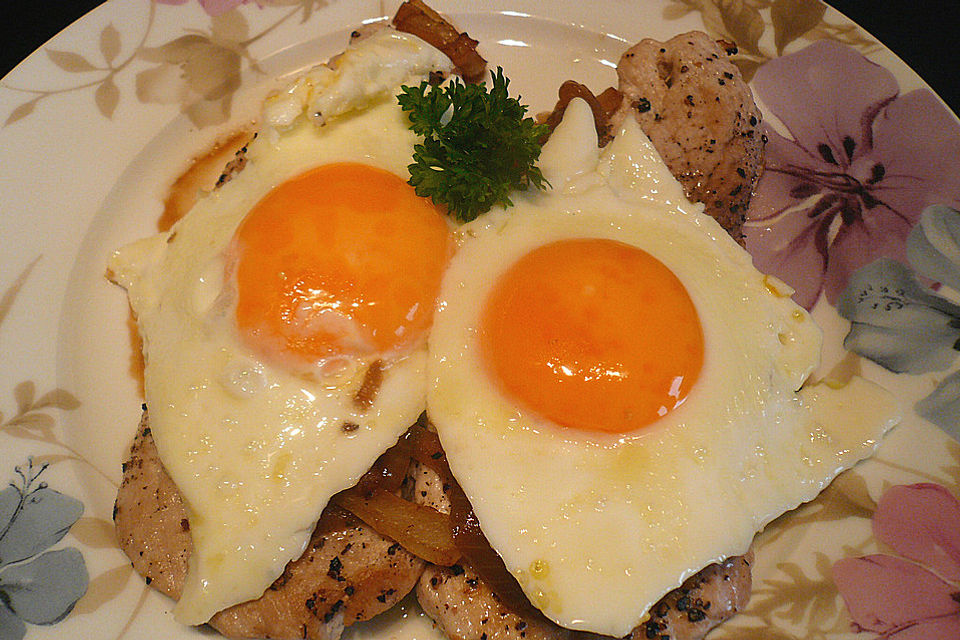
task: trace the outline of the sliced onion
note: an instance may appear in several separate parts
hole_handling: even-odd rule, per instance
[[[382,454],[361,478],[352,490],[366,494],[378,489],[390,492],[395,492],[399,490],[406,476],[410,463],[413,441],[408,430],[398,441],[395,445]]]
[[[422,419],[409,432],[412,442],[411,454],[414,459],[438,473],[442,480],[451,503],[450,521],[454,543],[463,556],[463,561],[473,569],[506,607],[518,614],[529,616],[543,616],[530,603],[514,576],[507,570],[503,561],[490,545],[481,529],[467,497],[451,473],[438,436]]]
[[[453,565],[462,555],[454,543],[449,517],[430,507],[412,503],[390,492],[378,489],[368,494],[350,490],[338,494],[334,499],[335,503],[348,510],[379,533],[395,541],[411,553],[434,564],[445,566]]]
[[[569,102],[574,98],[580,98],[586,101],[589,105],[593,114],[595,127],[598,137],[599,146],[604,147],[612,137],[610,129],[610,120],[613,114],[619,107],[622,100],[622,94],[612,86],[596,96],[587,86],[569,79],[563,83],[558,91],[558,101],[553,110],[544,121],[552,132],[561,121]],[[539,142],[544,143],[546,138]]]
[[[398,8],[393,19],[393,24],[398,30],[410,33],[419,37],[448,56],[467,81],[474,82],[482,79],[486,66],[486,62],[477,51],[478,42],[465,33],[460,32],[437,12],[428,6],[421,0],[408,0]]]

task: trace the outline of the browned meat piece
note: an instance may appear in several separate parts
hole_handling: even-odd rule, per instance
[[[441,630],[451,640],[567,640],[582,635],[560,627],[542,617],[522,616],[509,610],[469,566],[459,565],[448,567],[428,565],[416,587],[417,598],[424,612],[433,619]]]
[[[381,536],[352,516],[334,508],[325,511],[304,554],[298,559],[288,564],[281,576],[259,599],[237,605],[215,615],[209,624],[228,637],[309,638],[317,640],[336,640],[345,625],[370,618],[390,608],[413,588],[423,569],[423,562],[392,541]],[[124,475],[118,495],[114,515],[120,547],[130,558],[135,569],[150,586],[176,599],[181,592],[192,547],[187,516],[182,500],[173,482],[164,470],[151,435],[146,411],[124,467]]]
[[[602,636],[563,629],[540,616],[515,613],[503,605],[498,597],[468,565],[441,567],[428,564],[416,586],[416,593],[422,608],[452,640],[599,640]],[[651,618],[633,630],[629,640],[668,637],[672,640],[701,640],[708,631],[746,606],[750,596],[751,584],[750,553],[746,556],[731,558],[721,564],[710,565],[689,579],[679,588],[669,593],[651,609]],[[445,513],[450,512],[450,501],[439,474],[424,465],[415,462],[411,467],[414,499]]]
[[[704,203],[707,213],[716,219],[738,242],[742,242],[741,230],[745,212],[762,168],[763,141],[758,127],[761,117],[749,87],[723,47],[700,31],[675,36],[664,43],[647,38],[625,52],[618,63],[619,89],[625,98],[612,122],[619,123],[626,117],[636,117],[673,174],[681,182],[690,200]]]
[[[398,8],[392,22],[397,29],[417,36],[443,52],[449,57],[466,81],[476,82],[482,79],[486,68],[486,60],[480,56],[476,49],[478,42],[465,33],[461,33],[438,13],[429,7],[421,0],[407,0]]]
[[[175,599],[179,598],[187,569],[187,562],[192,549],[189,525],[181,496],[162,466],[150,431],[148,414],[144,412],[127,461],[122,465],[123,475],[113,513],[120,547],[131,559],[134,569],[143,576],[151,587]]]
[[[661,638],[667,636],[674,640],[697,640],[704,637],[712,628],[734,615],[745,607],[750,599],[752,580],[750,565],[752,561],[752,551],[744,556],[732,557],[719,564],[712,564],[690,578],[679,588],[670,592],[651,609],[649,620],[635,628],[628,640],[644,640],[648,638]]]

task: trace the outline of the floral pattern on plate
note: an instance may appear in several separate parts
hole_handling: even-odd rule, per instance
[[[960,501],[943,486],[931,483],[892,486],[883,494],[872,519],[874,535],[899,555],[881,554],[842,559],[834,564],[832,570],[834,580],[857,629],[879,634],[873,637],[899,640],[960,638]]]
[[[960,124],[927,88],[901,95],[894,75],[842,44],[824,40],[813,44],[799,52],[772,61],[760,68],[753,81],[756,94],[787,129],[788,138],[766,124],[765,168],[749,210],[745,230],[747,246],[760,270],[779,276],[796,289],[795,300],[810,309],[822,293],[834,304],[853,272],[881,255],[903,260],[906,236],[926,205],[937,204],[960,206]]]
[[[244,14],[234,9],[250,0],[200,0],[200,4],[210,17],[208,28],[187,30],[184,34],[156,46],[145,45],[155,26],[156,4],[182,5],[190,0],[153,0],[144,32],[135,36],[140,41],[130,53],[122,56],[123,36],[111,23],[102,28],[98,36],[100,61],[73,51],[45,47],[46,56],[62,71],[78,77],[73,85],[54,90],[41,90],[26,86],[8,87],[30,96],[8,115],[4,127],[30,116],[42,101],[63,92],[93,90],[92,96],[98,111],[103,117],[112,118],[121,98],[120,79],[136,61],[150,63],[149,67],[135,73],[135,97],[141,104],[174,104],[179,106],[195,125],[202,127],[221,123],[230,116],[233,96],[240,84],[241,67],[245,61],[255,68],[257,63],[249,49],[259,39],[298,15],[305,21],[316,8],[326,4],[325,0],[258,0],[257,6],[293,6],[273,22],[252,35]]]
[[[75,547],[49,550],[64,537],[85,510],[80,501],[51,489],[45,481],[38,481],[47,467],[46,463],[36,466],[31,458],[27,464],[14,469],[19,479],[0,492],[0,640],[19,640],[25,636],[27,623],[34,625],[52,625],[66,617],[87,590],[88,578],[83,556]]]
[[[846,348],[872,360],[891,371],[915,374],[944,371],[956,363],[960,354],[960,306],[937,291],[945,286],[960,293],[960,211],[940,205],[927,208],[916,225],[910,230],[906,243],[906,259],[912,268],[890,258],[880,258],[855,272],[839,300],[838,312],[852,323],[844,343]],[[960,371],[945,377],[932,393],[914,405],[918,413],[945,430],[955,429],[960,422]],[[923,285],[919,276],[931,282],[931,286]]]
[[[911,377],[947,372],[933,393],[918,395],[917,412],[945,428],[960,423],[960,374],[948,372],[957,366],[960,308],[950,289],[959,289],[960,124],[927,89],[901,92],[902,69],[895,74],[867,58],[883,51],[882,46],[817,0],[669,0],[662,3],[661,19],[672,24],[697,14],[704,30],[740,45],[736,62],[783,127],[768,126],[767,172],[750,213],[749,246],[758,260],[792,283],[805,306],[836,304],[853,327],[844,344],[851,352],[843,362],[862,369],[859,356]],[[936,551],[956,548],[956,495],[960,490],[960,444],[942,437],[931,458],[902,454],[916,432],[908,431],[870,462],[844,474],[812,502],[772,523],[758,538],[754,593],[749,608],[712,635],[743,640],[845,637],[956,637],[956,557]],[[138,622],[152,634],[149,592],[118,551],[88,576],[89,558],[99,551],[116,551],[108,512],[81,517],[83,504],[36,481],[48,465],[70,466],[78,476],[114,486],[113,473],[71,446],[56,418],[58,411],[76,411],[80,400],[49,382],[24,380],[12,388],[17,411],[0,420],[0,435],[37,448],[33,462],[21,467],[20,482],[0,493],[0,640],[41,633],[70,613],[96,621],[107,614],[120,618],[118,638],[132,635]],[[198,128],[214,126],[229,117],[243,68],[259,69],[253,43],[298,21],[306,22],[331,2],[322,0],[154,0],[144,24],[119,29],[110,23],[96,29],[96,54],[46,46],[47,60],[70,80],[56,90],[4,86],[21,96],[7,115],[5,127],[31,126],[33,116],[58,94],[79,93],[93,105],[88,116],[114,120],[122,104],[174,105]],[[877,586],[885,580],[922,589],[924,608],[904,612],[901,602],[879,599]],[[0,327],[30,278],[35,260],[0,295]],[[203,16],[174,33],[161,28],[157,14],[194,9]],[[5,520],[14,498],[25,506]],[[128,587],[135,592],[132,600],[120,598]],[[8,540],[18,552],[6,557]]]

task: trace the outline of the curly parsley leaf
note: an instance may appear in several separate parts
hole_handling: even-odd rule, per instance
[[[543,190],[548,184],[535,164],[541,152],[540,140],[548,129],[526,116],[527,107],[508,95],[508,82],[499,66],[496,72],[491,72],[492,85],[488,91],[485,83],[463,84],[457,79],[444,86],[434,86],[424,81],[417,87],[404,86],[398,100],[403,111],[408,112],[412,131],[425,137],[422,143],[415,146],[409,181],[419,196],[431,198],[435,204],[446,207],[449,213],[461,221],[470,221],[496,205],[511,206],[510,193],[513,189],[526,190],[530,185]]]

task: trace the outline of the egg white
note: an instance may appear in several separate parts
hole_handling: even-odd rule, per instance
[[[289,562],[302,554],[321,511],[334,493],[351,486],[416,419],[425,407],[425,346],[383,360],[383,380],[372,407],[364,409],[352,401],[368,368],[379,356],[342,360],[336,368],[305,377],[263,360],[239,340],[233,317],[234,294],[224,275],[229,244],[244,216],[271,188],[313,167],[336,162],[360,162],[405,176],[416,138],[395,99],[400,83],[417,84],[431,71],[451,71],[447,57],[413,36],[386,30],[348,49],[336,70],[325,68],[307,96],[299,89],[282,93],[267,102],[267,130],[248,146],[246,167],[228,183],[204,197],[170,230],[118,250],[109,266],[113,279],[127,289],[142,340],[145,359],[145,391],[152,431],[163,463],[186,502],[193,545],[186,582],[174,615],[183,623],[200,624],[225,607],[259,597]],[[310,105],[323,100],[336,105],[321,122],[311,116]],[[377,68],[391,71],[383,82],[368,82]],[[285,104],[279,119],[276,104]],[[301,78],[293,87],[307,86]]]
[[[859,378],[840,390],[821,385],[801,386],[820,361],[821,334],[807,312],[792,302],[788,286],[755,270],[750,258],[700,206],[690,204],[637,124],[631,118],[603,153],[598,152],[589,107],[575,100],[543,152],[543,171],[555,188],[552,193],[518,195],[513,209],[491,213],[460,229],[460,247],[445,276],[429,345],[427,406],[453,471],[471,503],[486,536],[535,606],[563,627],[622,637],[642,622],[649,607],[691,575],[712,562],[746,552],[755,533],[777,516],[816,496],[839,471],[870,455],[884,431],[898,420],[898,410],[889,393]],[[663,262],[684,284],[698,312],[704,332],[705,356],[700,378],[683,404],[654,424],[623,436],[584,433],[552,424],[504,396],[482,362],[478,339],[480,310],[498,276],[529,251],[557,240],[588,237],[614,239],[641,248]]]

